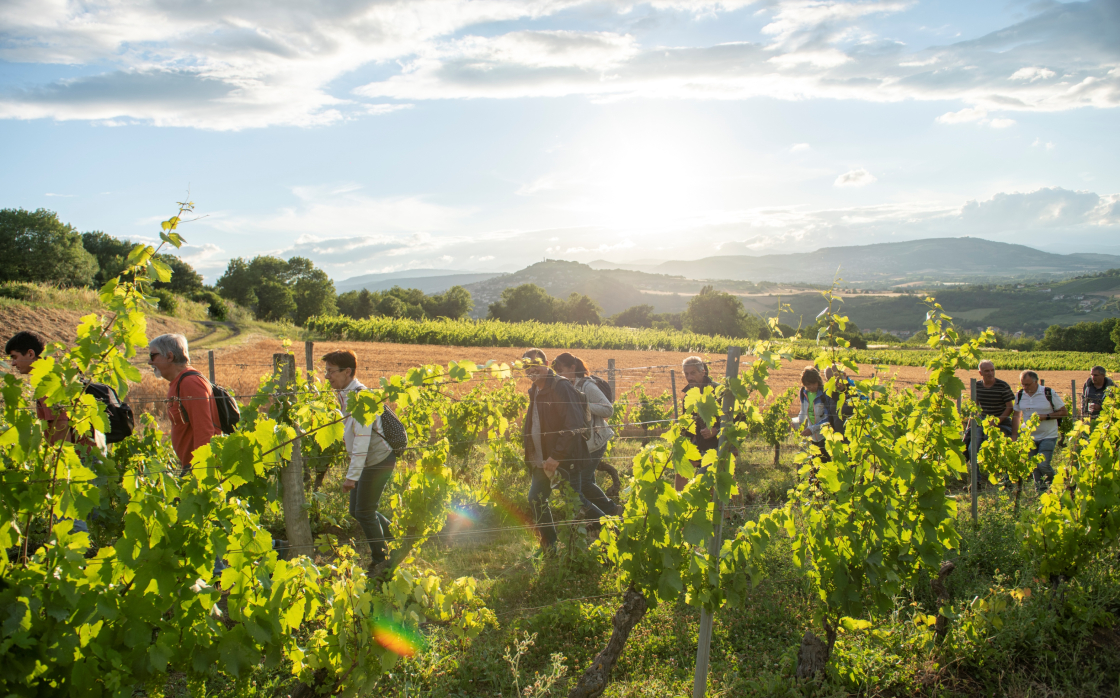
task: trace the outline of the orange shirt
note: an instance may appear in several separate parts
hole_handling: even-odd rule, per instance
[[[186,369],[170,383],[168,393],[168,417],[172,425],[171,439],[173,447],[185,471],[191,465],[194,451],[199,447],[209,443],[214,436],[221,434],[219,415],[209,382],[192,369]],[[183,419],[181,410],[186,412],[187,420]]]

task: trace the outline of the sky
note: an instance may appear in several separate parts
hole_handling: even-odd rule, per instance
[[[0,208],[50,209],[81,231],[97,230],[136,240],[152,240],[179,200],[193,200],[197,219],[183,227],[183,257],[213,282],[233,257],[306,255],[336,279],[416,268],[510,272],[546,258],[634,263],[734,254],[808,252],[822,247],[965,235],[1030,245],[1050,252],[1120,252],[1120,2],[1021,0],[726,0],[582,1],[576,0],[180,0],[5,0],[0,9]]]

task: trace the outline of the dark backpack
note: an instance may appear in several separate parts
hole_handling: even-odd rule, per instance
[[[105,434],[106,443],[111,444],[119,442],[132,434],[134,429],[134,415],[131,406],[121,401],[117,392],[109,385],[91,382],[86,385],[84,392],[92,396],[104,405],[109,421],[110,429]]]
[[[611,388],[610,384],[599,376],[591,375],[589,377],[603,393],[607,400],[613,404],[614,400],[613,390]]]
[[[223,434],[233,434],[240,419],[240,411],[239,406],[232,393],[226,389],[208,381],[211,389],[219,417],[219,425]],[[182,409],[179,395],[182,379],[182,375],[176,385],[176,398],[180,403],[180,414],[184,422],[189,424],[189,419],[186,410]],[[184,371],[183,375],[196,375],[202,377],[201,373],[194,370]]]
[[[408,437],[407,432],[403,424],[389,405],[385,403],[381,419],[382,433],[374,431],[389,445],[396,457],[401,457],[408,444]]]

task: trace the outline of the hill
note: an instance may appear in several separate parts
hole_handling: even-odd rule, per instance
[[[462,286],[483,281],[501,275],[497,272],[487,273],[430,269],[411,269],[404,271],[372,274],[349,278],[335,283],[336,290],[339,294],[354,290],[384,291],[396,286],[418,289],[429,294],[442,292],[456,285]]]
[[[812,252],[753,256],[738,255],[709,257],[697,260],[665,262],[655,270],[701,279],[801,282],[824,284],[830,283],[839,268],[846,285],[888,287],[917,282],[1006,280],[1017,278],[1059,278],[1120,267],[1120,256],[1097,254],[1055,254],[1020,245],[967,237],[929,239],[894,243],[822,248]]]

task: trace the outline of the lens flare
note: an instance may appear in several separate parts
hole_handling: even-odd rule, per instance
[[[373,632],[374,639],[385,649],[399,656],[406,657],[413,657],[422,647],[424,639],[415,631],[391,620],[384,618],[380,618],[374,623]]]

